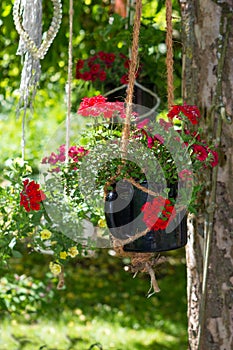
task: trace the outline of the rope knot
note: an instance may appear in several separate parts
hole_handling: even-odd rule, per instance
[[[151,283],[150,289],[148,290],[147,297],[148,298],[154,294],[160,292],[160,289],[158,285],[153,267],[164,260],[164,259],[159,256],[155,257],[153,253],[137,253],[132,255],[131,260],[131,264],[129,267],[130,271],[134,273],[135,278],[138,272],[146,273],[150,275]]]

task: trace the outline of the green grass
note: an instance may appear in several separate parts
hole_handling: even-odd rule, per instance
[[[150,285],[148,275],[139,274],[134,280],[131,274],[123,270],[124,265],[121,259],[109,256],[108,251],[101,250],[97,257],[78,260],[66,269],[66,288],[60,291],[56,290],[56,280],[49,280],[53,284],[48,287],[54,290],[54,296],[50,303],[44,308],[38,308],[37,312],[29,314],[23,312],[20,316],[16,312],[10,315],[2,314],[0,345],[1,350],[31,349],[35,350],[46,345],[45,349],[66,350],[70,349],[87,350],[95,343],[101,343],[104,350],[183,350],[187,349],[186,320],[186,294],[185,269],[183,251],[169,253],[169,262],[165,263],[156,273],[158,277],[161,292],[147,299],[146,294]],[[25,273],[45,281],[45,275],[48,267],[47,258],[41,257],[25,256],[24,258],[12,261],[12,270],[17,273]],[[94,346],[94,350],[99,348]]]

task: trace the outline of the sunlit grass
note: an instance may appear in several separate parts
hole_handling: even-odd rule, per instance
[[[125,350],[148,349],[185,349],[185,343],[180,343],[180,335],[184,336],[184,334],[174,336],[163,331],[161,327],[132,329],[128,327],[123,327],[118,324],[111,323],[96,319],[90,321],[80,320],[75,316],[71,316],[69,321],[66,325],[62,320],[46,322],[45,320],[39,322],[31,325],[24,324],[20,324],[14,319],[10,323],[5,321],[1,327],[1,340],[0,345],[1,350],[16,350],[20,346],[25,349],[38,349],[43,345],[57,350],[70,349],[87,350],[93,343],[100,343],[104,349],[119,349]]]

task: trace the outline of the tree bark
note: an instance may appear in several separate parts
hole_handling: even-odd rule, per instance
[[[198,105],[202,112],[202,127],[205,132],[219,147],[219,168],[214,168],[207,184],[207,189],[202,206],[200,202],[201,215],[189,219],[189,240],[186,251],[187,261],[188,316],[189,350],[233,350],[233,200],[233,65],[233,0],[180,0],[183,29],[183,98],[186,103]]]

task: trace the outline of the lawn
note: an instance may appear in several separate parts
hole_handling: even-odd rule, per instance
[[[183,350],[187,349],[186,320],[186,289],[184,253],[183,249],[169,253],[167,261],[156,271],[161,292],[147,299],[146,294],[150,285],[148,276],[140,274],[134,280],[131,274],[124,270],[124,266],[128,262],[112,256],[107,251],[103,249],[98,252],[96,257],[77,260],[66,268],[66,287],[61,290],[56,290],[56,281],[48,272],[48,258],[42,256],[26,255],[20,259],[11,260],[11,270],[0,272],[6,276],[12,271],[18,276],[25,274],[44,283],[50,296],[46,303],[42,303],[30,296],[30,285],[24,290],[23,297],[18,294],[9,306],[11,313],[1,310],[1,323],[0,350],[14,350],[23,349],[28,350],[47,349],[66,350],[70,349],[86,350],[90,349],[117,350]],[[34,308],[27,308],[31,298]]]

